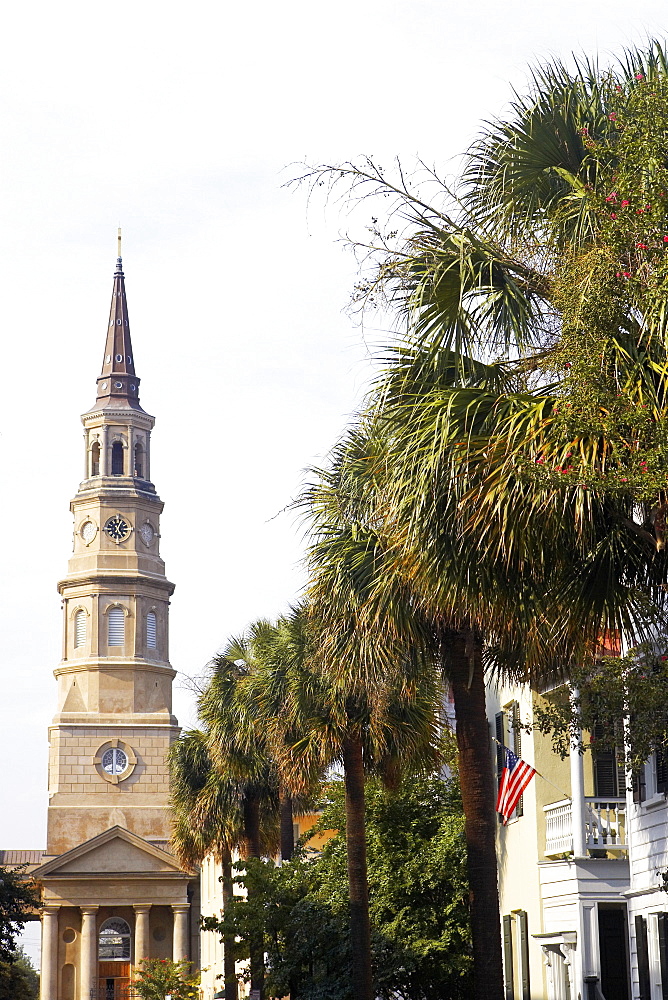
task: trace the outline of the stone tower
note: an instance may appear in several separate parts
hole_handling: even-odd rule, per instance
[[[170,832],[167,750],[180,731],[171,710],[174,672],[168,660],[168,606],[174,587],[167,579],[159,550],[162,504],[150,479],[152,417],[141,408],[131,340],[122,261],[118,256],[104,356],[95,405],[84,416],[85,475],[71,504],[74,521],[74,542],[67,575],[58,585],[63,607],[63,654],[56,672],[59,705],[50,730],[49,797],[46,858],[34,874],[44,885],[41,1000],[121,1000],[127,993],[133,964],[146,957],[187,958],[196,939],[196,922],[191,918],[192,876],[180,870],[168,850]]]

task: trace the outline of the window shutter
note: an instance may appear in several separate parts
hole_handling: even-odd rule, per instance
[[[157,621],[156,614],[152,611],[147,613],[146,622],[146,637],[147,647],[153,649],[157,649]]]
[[[640,1000],[651,1000],[651,993],[647,928],[646,919],[639,915],[635,916],[636,947],[638,966],[639,988]]]
[[[495,720],[495,733],[496,741],[495,745],[496,755],[496,761],[497,781],[500,777],[505,763],[504,746],[505,748],[505,712],[496,713]]]
[[[639,770],[633,774],[632,780],[633,796],[633,801],[636,803],[642,803],[646,797],[646,790],[645,771],[644,766],[641,766]]]
[[[520,961],[522,985],[522,1000],[531,1000],[530,992],[529,971],[528,930],[527,912],[521,910],[517,915],[519,930],[519,939]]]
[[[667,950],[668,940],[668,914],[664,913],[657,914],[661,981],[661,994],[662,1000],[668,1000],[668,954]]]
[[[503,915],[503,947],[505,990],[505,1000],[514,1000],[513,950],[512,943],[512,915]]]
[[[519,703],[513,702],[511,710],[512,714],[513,744],[513,751],[518,758],[521,758],[521,735]],[[519,817],[523,815],[523,796],[520,796],[515,811],[515,816]]]
[[[665,794],[668,790],[668,754],[665,748],[660,748],[655,753],[655,762],[656,788],[657,792]]]
[[[125,616],[123,608],[119,607],[111,607],[108,612],[108,646],[120,646],[124,644],[125,640]]]
[[[74,646],[79,647],[85,645],[86,635],[86,612],[82,609],[80,609],[76,612],[74,626]]]

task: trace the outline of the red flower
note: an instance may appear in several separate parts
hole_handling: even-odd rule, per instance
[[[611,213],[610,216],[611,219],[616,219],[617,217],[616,213]]]
[[[642,243],[637,243],[636,246],[636,248],[641,249],[647,249],[648,247],[646,244]]]
[[[615,192],[611,192],[611,194],[606,197],[606,201],[608,202],[615,201],[617,197],[617,193]]]
[[[612,114],[611,112],[608,116],[611,121],[616,121],[617,119],[617,115],[614,111]]]
[[[635,78],[638,80],[642,80],[644,79],[644,75],[643,74],[639,72],[640,73],[636,73]]]
[[[626,200],[622,200],[621,205],[623,207],[625,207],[629,205],[630,204],[629,200],[625,199]]]

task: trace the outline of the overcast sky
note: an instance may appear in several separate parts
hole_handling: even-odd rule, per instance
[[[302,583],[300,534],[292,518],[280,513],[299,488],[305,467],[323,458],[359,402],[382,330],[361,328],[345,308],[357,273],[354,259],[340,238],[350,222],[333,208],[307,210],[305,194],[284,189],[297,160],[338,162],[369,153],[385,164],[397,155],[409,165],[417,155],[448,173],[483,119],[502,113],[514,87],[523,88],[528,64],[576,50],[607,55],[663,31],[666,3],[482,0],[343,0],[323,5],[301,0],[172,4],[154,0],[42,3],[5,4],[0,49],[0,240],[4,376],[0,404],[1,494],[4,560],[0,614],[4,659],[0,847],[39,848],[45,845],[47,728],[56,706],[53,670],[59,662],[61,622],[56,582],[65,574],[72,528],[69,504],[84,471],[80,414],[92,406],[102,357],[114,267],[116,227],[121,222],[130,320],[143,406],[157,418],[151,473],[164,502],[162,552],[175,587],[171,617],[172,663],[177,670],[196,674],[229,634],[240,632],[252,618],[277,615],[295,598]],[[177,713],[185,725],[194,722],[189,696],[177,690]]]

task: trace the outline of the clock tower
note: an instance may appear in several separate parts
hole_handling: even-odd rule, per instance
[[[175,673],[168,660],[168,608],[174,586],[167,580],[160,552],[160,515],[164,507],[151,480],[151,434],[155,420],[140,407],[121,256],[114,272],[111,308],[95,405],[83,415],[85,475],[70,506],[74,517],[73,548],[66,577],[58,585],[63,607],[63,658],[55,671],[58,687],[57,711],[50,729],[49,796],[46,857],[35,873],[44,886],[41,1000],[84,1000],[122,997],[129,986],[131,967],[146,957],[187,958],[197,933],[189,913],[193,874],[181,871],[169,851],[170,826],[167,751],[180,732],[172,711],[172,683]]]

